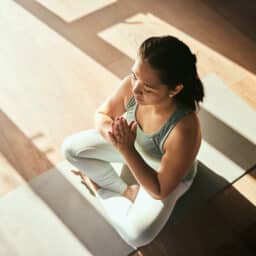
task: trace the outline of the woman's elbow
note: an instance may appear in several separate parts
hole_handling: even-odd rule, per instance
[[[152,195],[153,198],[157,200],[163,200],[167,198],[172,192],[175,188],[176,187],[172,188],[174,187],[167,189],[166,190],[160,189],[159,193],[157,194]]]
[[[163,200],[167,198],[169,194],[158,194],[160,195],[155,195],[152,197],[156,200]]]
[[[159,194],[154,193],[150,192],[149,193],[150,195],[153,199],[158,200],[162,200],[166,198],[166,195],[164,194],[159,193]]]

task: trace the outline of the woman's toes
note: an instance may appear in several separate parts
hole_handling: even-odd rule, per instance
[[[78,172],[80,171],[74,170],[70,170],[71,172],[77,175],[78,175]]]
[[[80,176],[81,180],[82,180],[81,183],[85,185],[91,189],[94,193],[101,188],[100,186],[93,181],[85,174],[82,171],[78,170],[71,170],[71,172],[78,176]]]
[[[130,185],[123,194],[123,196],[127,197],[129,199],[133,202],[134,202],[137,196],[140,186],[136,184],[137,185]]]
[[[86,176],[82,171],[78,170],[71,170],[71,172],[78,176],[82,177],[80,178],[82,179]]]

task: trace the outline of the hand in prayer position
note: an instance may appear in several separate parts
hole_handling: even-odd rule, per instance
[[[134,149],[134,144],[136,137],[136,129],[137,125],[136,121],[132,121],[129,125],[125,118],[121,116],[115,119],[112,124],[112,131],[109,131],[109,136],[112,144],[121,152],[128,151],[128,152],[133,149]]]

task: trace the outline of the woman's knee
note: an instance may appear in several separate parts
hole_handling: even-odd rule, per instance
[[[101,139],[97,133],[94,129],[79,132],[71,135],[65,138],[61,146],[61,151],[63,156],[67,159],[73,159],[78,157],[81,152],[83,153],[83,158],[85,158],[88,152],[92,153],[91,151],[96,149],[98,144]],[[90,157],[89,154],[88,157]]]
[[[63,142],[61,146],[61,152],[64,157],[69,160],[69,159],[77,157],[76,156],[76,154],[73,141],[72,138],[72,136],[68,136],[70,137],[66,137]]]

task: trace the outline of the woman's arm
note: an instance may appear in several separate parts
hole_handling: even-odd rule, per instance
[[[167,138],[164,144],[164,154],[161,160],[160,166],[158,171],[154,170],[148,165],[145,162],[136,150],[134,146],[134,131],[129,131],[127,128],[127,124],[126,120],[120,121],[115,121],[110,137],[113,144],[122,154],[126,160],[128,166],[133,175],[136,179],[148,192],[153,198],[161,200],[168,196],[176,187],[180,182],[182,178],[186,173],[188,169],[192,164],[200,147],[201,137],[199,121],[195,114],[185,116],[180,122],[179,121]]]
[[[160,188],[160,184],[157,176],[157,172],[147,164],[144,160],[136,150],[134,147],[132,150],[128,151],[124,151],[122,154],[124,157],[130,170],[135,178],[139,184],[143,186],[152,197],[156,199],[161,199]]]
[[[95,128],[103,137],[109,141],[110,140],[109,138],[108,131],[111,131],[111,127],[114,119],[117,117],[122,115],[125,111],[125,107],[127,103],[128,98],[131,96],[131,89],[130,78],[131,77],[127,76],[121,82],[119,87],[115,90],[113,94],[106,99],[96,110],[94,117],[94,124]]]
[[[161,198],[165,198],[167,196],[175,189],[190,167],[195,159],[200,147],[201,143],[201,135],[200,124],[197,116],[194,112],[186,116],[179,122],[178,122],[173,130],[169,135],[166,140],[163,147],[164,153],[160,165],[158,172],[158,178],[160,185],[160,192]]]

